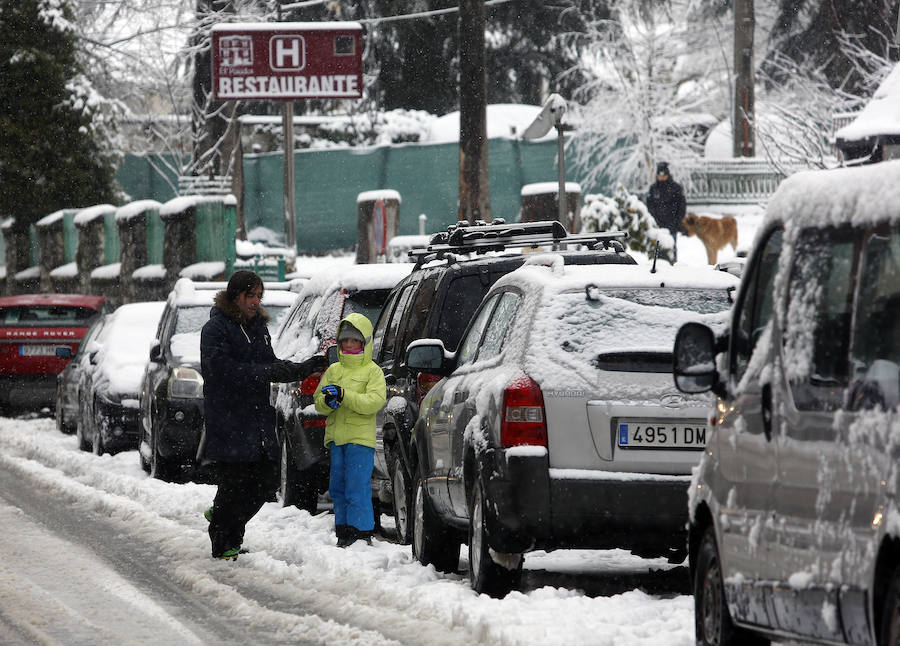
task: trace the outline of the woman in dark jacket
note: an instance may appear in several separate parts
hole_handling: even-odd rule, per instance
[[[235,559],[240,552],[246,524],[258,511],[277,487],[280,451],[275,431],[275,410],[269,403],[271,382],[289,382],[298,381],[327,367],[327,360],[319,355],[299,364],[277,359],[273,352],[267,326],[268,315],[260,304],[263,291],[263,282],[254,272],[241,270],[233,274],[225,290],[218,293],[208,321],[201,330],[201,370],[204,381],[204,429],[197,459],[204,463],[214,463],[218,479],[218,487],[213,506],[207,513],[213,558]]]

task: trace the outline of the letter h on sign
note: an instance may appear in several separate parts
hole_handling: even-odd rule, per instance
[[[278,35],[271,38],[269,42],[269,62],[272,69],[278,71],[299,71],[305,67],[305,42],[303,37],[298,35]]]

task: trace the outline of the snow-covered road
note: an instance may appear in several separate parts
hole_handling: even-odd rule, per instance
[[[499,600],[477,595],[469,587],[465,572],[447,576],[415,562],[408,547],[384,541],[342,549],[334,547],[333,518],[268,503],[248,526],[245,545],[253,551],[232,563],[211,560],[203,511],[211,502],[215,488],[207,484],[173,484],[150,479],[139,467],[136,451],[101,457],[78,451],[75,438],[58,433],[51,419],[0,419],[0,564],[0,642],[11,644],[329,644],[401,644],[434,646],[479,643],[500,645],[559,644],[685,646],[693,643],[693,599],[683,593],[685,572],[660,560],[642,560],[620,551],[577,550],[530,554],[526,559],[526,589]]]

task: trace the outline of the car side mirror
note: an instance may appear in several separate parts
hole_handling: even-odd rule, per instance
[[[452,371],[443,343],[437,339],[420,339],[410,344],[407,349],[405,360],[408,369],[414,371],[445,375]]]
[[[330,366],[338,361],[338,345],[330,345],[326,350],[326,358]]]
[[[151,345],[149,352],[149,359],[151,362],[158,363],[162,362],[162,352],[160,344],[158,340],[154,340]]]
[[[693,394],[707,392],[715,387],[719,378],[715,363],[716,351],[716,341],[714,333],[708,326],[694,322],[690,322],[683,325],[677,333],[674,347],[673,360],[673,373],[676,387],[682,392]]]
[[[58,347],[55,351],[56,357],[64,359],[72,359],[74,355],[70,347]]]

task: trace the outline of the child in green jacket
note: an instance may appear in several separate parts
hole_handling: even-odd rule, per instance
[[[361,538],[370,544],[374,527],[374,512],[372,503],[371,478],[374,466],[376,413],[386,404],[386,388],[384,374],[378,365],[372,361],[372,324],[363,314],[353,313],[342,320],[338,329],[338,361],[330,366],[323,375],[321,381],[322,386],[314,395],[315,409],[327,416],[324,442],[331,452],[329,492],[333,501],[337,545],[343,548]]]

